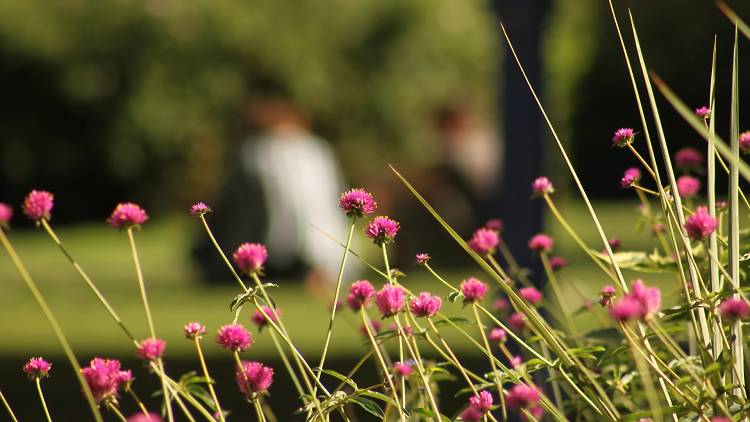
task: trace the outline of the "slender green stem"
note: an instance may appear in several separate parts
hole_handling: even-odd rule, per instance
[[[136,403],[139,408],[144,415],[148,415],[149,412],[143,403],[131,387],[132,386],[127,386],[126,390],[131,397]]]
[[[103,422],[102,416],[94,399],[89,386],[83,377],[80,366],[70,345],[59,324],[30,274],[6,236],[4,229],[0,226],[0,242],[6,250],[19,273],[29,289],[51,325],[71,365],[84,392],[87,402],[94,417],[97,422]]]
[[[35,382],[41,403],[46,417],[48,422],[52,422],[52,418],[51,417],[43,394],[39,377],[35,377]]]
[[[119,410],[115,405],[111,403],[107,403],[107,407],[110,411],[116,415],[117,419],[121,421],[122,422],[127,422],[126,418]]]
[[[540,257],[550,285],[552,289],[556,301],[565,320],[568,330],[572,335],[577,336],[577,331],[574,323],[567,306],[563,305],[566,303],[563,298],[562,290],[561,290],[556,277],[550,263],[549,258],[546,252],[541,252]]]
[[[255,410],[257,418],[258,418],[258,422],[266,422],[266,419],[262,409],[259,402],[259,398],[258,400],[257,398],[253,400],[253,406]]]
[[[432,408],[435,413],[435,419],[440,420],[440,412],[438,406],[431,389],[429,380],[426,375],[416,341],[412,336],[413,346],[409,341],[407,336],[405,335],[404,330],[397,314],[394,318],[397,325],[399,335],[403,338],[409,352],[416,365],[422,382],[429,401]]]
[[[208,236],[215,248],[219,253],[226,265],[230,270],[235,279],[242,288],[244,292],[248,290],[247,287],[232,265],[216,240],[205,219],[205,215],[199,215],[199,218]]]
[[[10,416],[12,421],[14,422],[18,422],[18,420],[15,415],[10,405],[3,394],[1,390],[0,393],[0,400],[3,404],[6,410]]]
[[[286,353],[279,342],[277,338],[277,334],[273,330],[269,330],[269,334],[276,349],[291,379],[300,397],[301,397],[305,394],[302,385],[301,385],[296,373],[292,367],[286,354]],[[317,384],[313,390],[317,391]]]
[[[209,373],[200,344],[200,340],[197,335],[194,339],[195,348],[198,355],[202,370],[205,377],[207,381],[207,386],[218,413],[220,421],[224,422],[224,413],[220,404],[213,385],[213,381]]]
[[[495,384],[498,392],[499,397],[503,397],[504,393],[502,388],[502,384],[499,378],[497,368],[495,364],[495,359],[486,334],[485,331],[485,327],[481,320],[476,306],[473,303],[471,306],[473,314],[485,348],[486,350],[486,354],[488,355]]]
[[[390,266],[385,243],[380,244],[386,272],[387,279],[390,285],[394,285],[396,284],[391,272]],[[398,339],[399,351],[399,358],[401,362],[404,362],[404,347],[403,349],[404,337],[400,334]],[[402,403],[406,404],[406,389],[405,378],[402,377],[400,381],[401,381],[401,387]]]
[[[163,377],[167,382],[167,387],[176,399],[179,400],[179,396],[181,396],[197,410],[208,422],[215,422],[213,415],[206,410],[204,406],[200,403],[190,394],[185,392],[180,384],[169,378],[158,366],[155,362],[151,362],[150,365],[151,370]]]

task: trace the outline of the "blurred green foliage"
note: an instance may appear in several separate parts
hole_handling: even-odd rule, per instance
[[[132,195],[171,202],[188,182],[192,195],[211,195],[219,186],[224,158],[231,153],[231,143],[242,137],[239,110],[251,96],[270,91],[288,95],[310,113],[316,128],[336,145],[347,169],[356,169],[362,177],[382,170],[386,158],[398,157],[416,164],[433,161],[431,122],[434,110],[447,102],[468,100],[486,114],[494,100],[500,38],[490,6],[482,1],[425,0],[352,2],[340,0],[292,2],[269,0],[155,0],[133,1],[70,0],[58,1],[31,0],[0,2],[0,80],[4,82],[0,143],[0,183],[19,195],[33,184],[51,185],[58,191],[81,190],[80,183],[89,180],[102,196]],[[369,159],[374,154],[385,158],[380,163]]]

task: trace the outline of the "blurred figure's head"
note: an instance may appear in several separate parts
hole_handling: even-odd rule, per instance
[[[279,129],[292,129],[306,131],[309,127],[309,122],[307,116],[294,104],[287,98],[280,96],[270,96],[266,97],[256,98],[250,100],[245,107],[244,114],[245,123],[249,131],[254,132],[267,132]]]

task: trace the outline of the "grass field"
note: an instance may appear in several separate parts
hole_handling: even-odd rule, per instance
[[[202,321],[212,332],[219,326],[232,320],[227,305],[238,292],[234,284],[218,286],[202,283],[188,258],[188,249],[198,224],[187,217],[173,216],[165,219],[154,218],[136,235],[158,334],[169,342],[168,353],[174,355],[188,353],[190,344],[182,338],[181,327],[188,321]],[[56,247],[42,231],[10,231],[10,238],[49,302],[81,359],[96,355],[122,356],[132,350],[128,342]],[[62,228],[58,232],[66,246],[88,272],[136,336],[145,338],[147,331],[126,236],[101,224],[90,223]],[[5,253],[0,253],[0,330],[4,337],[2,355],[55,355],[60,353],[60,348],[46,320]],[[327,302],[315,299],[301,284],[281,280],[272,294],[280,304],[291,335],[304,353],[317,354],[322,346],[327,323]],[[583,254],[557,224],[548,221],[548,232],[556,238],[555,253],[565,256],[571,265],[560,273],[568,308],[577,309],[583,301],[577,291],[593,299],[599,288],[608,281]],[[637,217],[634,202],[600,202],[595,205],[607,234],[621,239],[624,249],[652,249],[654,244],[647,231],[635,232]],[[361,351],[356,319],[345,309],[333,336],[332,353],[340,355],[360,355]],[[562,211],[588,244],[599,248],[600,243],[583,205],[571,202],[560,204]],[[417,267],[404,268],[410,276],[403,282],[414,291],[429,290],[443,294],[446,290]],[[262,332],[251,352],[254,357],[273,353],[271,343]],[[477,267],[445,274],[455,282],[468,275],[482,275]],[[458,304],[446,304],[444,310],[450,315],[470,315]],[[596,322],[590,315],[582,315],[576,322],[582,329]],[[671,279],[660,275],[648,275],[646,281],[663,285]],[[218,347],[209,343],[206,348],[209,355],[219,353]],[[241,321],[250,327],[247,312]],[[401,236],[412,235],[405,226]],[[459,350],[462,343],[452,335]],[[440,263],[434,261],[434,267],[440,269]]]

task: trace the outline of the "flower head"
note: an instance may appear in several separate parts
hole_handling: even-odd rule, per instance
[[[23,367],[23,372],[25,372],[29,378],[29,379],[34,380],[42,378],[49,377],[49,373],[52,368],[52,364],[44,359],[40,357],[34,357],[29,360]]]
[[[710,117],[711,111],[708,107],[704,106],[695,109],[695,114],[699,117],[704,119],[708,119]]]
[[[184,332],[186,338],[191,339],[201,338],[204,333],[205,333],[206,329],[203,325],[197,322],[191,322],[186,324],[183,328]]]
[[[50,220],[51,216],[51,212],[54,204],[54,198],[53,194],[47,191],[39,190],[32,190],[26,197],[22,206],[23,213],[32,220],[37,221],[44,219]]]
[[[487,229],[499,232],[502,230],[503,226],[503,221],[500,219],[489,219],[491,220],[487,220],[484,227]]]
[[[280,309],[273,310],[267,306],[261,306],[262,311],[257,309],[253,314],[251,318],[254,324],[260,328],[262,328],[268,324],[268,318],[275,323],[278,321],[278,316],[280,313]]]
[[[480,228],[474,232],[472,238],[467,242],[470,248],[481,255],[490,254],[493,254],[499,242],[499,236],[497,231],[492,230],[485,228]]]
[[[750,150],[750,131],[742,132],[739,136],[739,146],[742,152],[747,154]]]
[[[365,234],[369,237],[373,239],[378,246],[393,242],[400,228],[400,226],[398,222],[389,218],[386,216],[377,216],[365,227]]]
[[[686,147],[679,150],[675,153],[675,163],[677,167],[685,171],[688,171],[702,168],[705,159],[702,153],[696,149],[691,147]]]
[[[689,198],[693,197],[698,194],[701,188],[701,184],[700,180],[694,177],[686,175],[683,175],[677,179],[677,189],[680,196],[684,198]]]
[[[468,406],[468,407],[464,409],[460,415],[460,419],[464,422],[479,422],[483,420],[484,414],[477,410],[472,406]]]
[[[121,371],[121,364],[118,360],[110,359],[94,358],[87,367],[82,368],[81,372],[92,392],[94,398],[97,403],[108,398],[116,395],[119,388],[122,383],[127,380],[125,375],[129,371]]]
[[[492,394],[485,390],[476,395],[475,395],[469,399],[470,406],[483,413],[489,412],[492,409],[493,401]]]
[[[636,167],[631,167],[626,169],[620,182],[622,188],[628,188],[639,181],[640,181],[642,175],[640,170]]]
[[[509,408],[517,410],[522,409],[528,409],[537,406],[540,400],[540,394],[537,388],[521,383],[513,386],[506,395],[506,402]]]
[[[164,422],[160,415],[156,414],[157,413],[150,412],[147,414],[142,413],[144,412],[139,412],[134,414],[127,418],[127,422]]]
[[[427,253],[419,253],[417,254],[416,255],[416,260],[417,264],[422,265],[426,264],[431,258],[429,254]]]
[[[551,267],[553,271],[557,271],[561,269],[566,266],[567,266],[568,263],[566,259],[560,256],[552,256],[549,261]]]
[[[528,245],[530,249],[539,252],[550,252],[554,244],[554,240],[549,236],[545,234],[538,234],[529,239]]]
[[[212,212],[212,210],[209,206],[202,202],[198,202],[198,203],[193,204],[190,209],[190,211],[191,215],[196,216],[201,216],[207,213]]]
[[[490,340],[497,343],[504,342],[506,339],[507,334],[506,333],[503,329],[499,327],[494,327],[490,332],[488,336],[489,340]]]
[[[526,318],[525,314],[520,312],[516,312],[511,315],[508,320],[508,324],[517,331],[523,330],[526,326]]]
[[[512,368],[516,368],[520,367],[523,363],[523,359],[522,356],[518,355],[513,355],[509,360],[510,365]]]
[[[600,299],[599,303],[603,306],[608,306],[611,302],[611,298],[617,293],[614,287],[610,285],[605,285],[600,292]]]
[[[550,180],[546,176],[542,176],[535,179],[532,183],[532,190],[535,195],[542,196],[546,194],[550,194],[554,193],[554,187]]]
[[[238,369],[235,374],[237,384],[240,391],[245,395],[256,394],[264,392],[269,388],[273,381],[274,370],[270,367],[266,366],[259,362],[255,361],[242,361],[242,371]]]
[[[406,377],[410,376],[413,372],[413,368],[411,364],[409,362],[405,363],[400,362],[396,362],[393,366],[394,366],[394,371],[398,376],[402,377]]]
[[[229,324],[221,327],[218,331],[216,338],[216,342],[222,347],[228,350],[239,352],[251,346],[253,340],[251,335],[245,328],[245,327],[239,324]]]
[[[353,216],[362,217],[372,213],[377,208],[377,204],[374,200],[372,194],[361,189],[352,189],[343,193],[342,192],[339,202],[340,207],[345,211],[348,216]]]
[[[700,240],[704,239],[713,233],[716,229],[718,224],[716,219],[709,215],[707,208],[703,206],[697,208],[693,214],[686,219],[684,226],[689,237],[695,240]]]
[[[631,128],[621,128],[616,130],[613,136],[612,140],[613,144],[620,147],[624,147],[629,144],[633,142],[635,134],[634,130]]]
[[[442,303],[440,296],[432,295],[428,292],[423,292],[411,300],[410,307],[412,314],[418,317],[432,317],[440,310]]]
[[[610,307],[609,311],[612,318],[618,321],[628,321],[636,318],[640,312],[640,305],[637,300],[629,296],[624,296]]]
[[[648,287],[639,279],[632,281],[631,287],[631,291],[627,294],[637,300],[640,306],[640,317],[645,320],[650,318],[659,311],[661,304],[661,293],[658,287]]]
[[[386,317],[394,315],[401,311],[405,305],[405,292],[401,287],[390,285],[385,285],[377,292],[375,301],[378,308],[384,317]]]
[[[257,243],[243,243],[237,248],[233,254],[233,260],[240,270],[249,273],[256,273],[262,271],[264,265],[268,257],[268,253],[266,248],[263,244]]]
[[[504,311],[508,309],[509,307],[509,303],[507,299],[503,298],[498,298],[493,302],[492,306],[493,310],[500,311]]]
[[[166,347],[166,343],[164,340],[156,338],[148,338],[141,341],[138,345],[137,350],[137,354],[140,358],[148,361],[152,361],[161,358],[163,355]]]
[[[375,289],[369,281],[365,280],[360,280],[353,283],[352,284],[349,289],[349,294],[347,298],[347,302],[352,310],[358,310],[362,307],[368,307],[370,300],[375,294]]]
[[[485,283],[473,277],[471,277],[462,281],[460,285],[460,289],[461,293],[464,297],[464,302],[474,302],[481,301],[488,291],[490,287]]]
[[[750,315],[750,306],[745,300],[738,298],[727,298],[719,305],[719,309],[723,318],[732,322],[745,319]]]
[[[13,211],[12,207],[4,203],[0,203],[0,228],[4,228],[8,227],[10,221],[13,215]]]
[[[542,293],[534,287],[524,287],[519,290],[519,296],[532,304],[538,304],[542,299]]]
[[[139,226],[145,222],[149,217],[145,211],[137,204],[128,202],[129,203],[122,203],[118,204],[110,216],[107,221],[112,227],[120,229],[126,229],[133,226]]]

